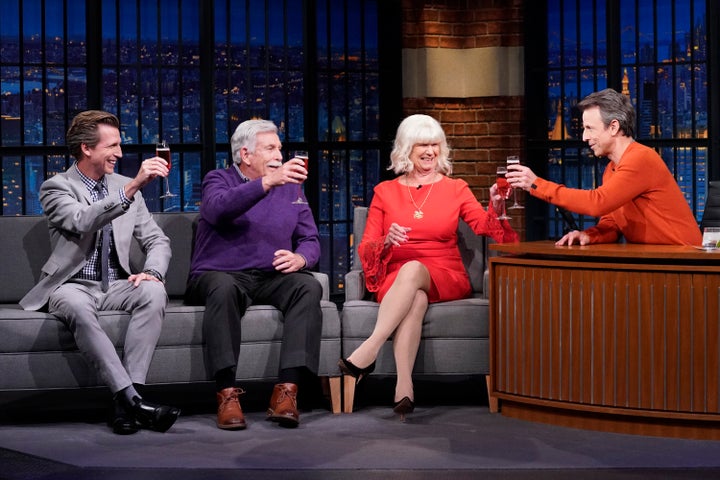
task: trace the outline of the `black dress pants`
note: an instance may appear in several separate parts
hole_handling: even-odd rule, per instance
[[[322,321],[320,302],[322,295],[321,285],[310,272],[303,271],[286,274],[273,271],[249,270],[237,272],[206,272],[188,282],[185,298],[186,303],[192,305],[206,305],[203,322],[206,362],[210,376],[214,378],[216,372],[229,367],[242,369],[242,365],[237,365],[241,343],[241,320],[247,308],[253,303],[274,306],[283,313],[284,322],[280,361],[280,370],[290,368],[305,367],[315,375],[318,371]]]

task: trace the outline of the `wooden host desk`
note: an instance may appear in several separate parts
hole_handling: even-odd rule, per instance
[[[499,400],[503,415],[567,426],[627,433],[712,439],[720,439],[720,252],[703,252],[692,247],[615,244],[557,247],[550,241],[495,245],[489,248],[502,254],[490,259],[490,305],[491,393]]]

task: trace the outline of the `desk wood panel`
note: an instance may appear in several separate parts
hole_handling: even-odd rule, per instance
[[[502,400],[511,401],[514,410],[522,403],[635,417],[720,421],[720,265],[695,265],[691,270],[680,264],[640,264],[592,256],[586,261],[567,261],[563,258],[540,258],[531,255],[492,257],[491,262],[491,363],[493,393]]]

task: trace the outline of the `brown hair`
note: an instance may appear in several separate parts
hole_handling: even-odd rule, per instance
[[[617,120],[620,128],[626,137],[634,137],[635,123],[635,110],[629,97],[618,92],[610,88],[601,91],[592,93],[577,104],[577,108],[582,112],[587,109],[593,107],[599,107],[601,118],[606,128],[608,127],[613,120]]]
[[[99,143],[99,138],[97,128],[99,124],[104,124],[119,129],[120,124],[118,118],[114,115],[107,112],[96,110],[89,110],[80,113],[74,118],[70,126],[66,135],[66,142],[71,155],[80,161],[82,155],[82,143],[93,149]]]

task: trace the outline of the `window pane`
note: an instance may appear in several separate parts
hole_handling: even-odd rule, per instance
[[[3,209],[3,215],[23,215],[23,190],[22,179],[21,158],[17,156],[7,156],[5,157],[0,157],[2,164]]]
[[[323,73],[318,73],[316,84],[318,105],[318,109],[317,113],[318,117],[317,133],[319,141],[326,141],[330,139],[330,128],[329,124],[330,118],[330,114],[328,110],[329,104],[329,84],[328,75]]]
[[[638,125],[636,133],[637,137],[641,139],[646,138],[654,138],[658,136],[659,127],[657,121],[657,97],[655,77],[655,72],[653,67],[642,67],[639,71],[639,77],[638,82],[639,92],[637,104],[637,121]]]
[[[346,50],[345,37],[345,24],[346,18],[344,6],[344,2],[333,2],[331,14],[329,17],[330,29],[330,68],[337,69],[345,69],[345,54]]]
[[[73,117],[81,111],[87,109],[87,72],[85,68],[68,68],[67,96],[69,109],[68,116]]]
[[[115,64],[118,60],[118,36],[117,27],[116,4],[115,0],[102,0],[102,4],[101,8],[102,14],[102,20],[101,20],[103,36],[102,47],[102,54],[103,62],[107,64]]]
[[[134,63],[138,61],[138,40],[137,36],[138,24],[136,2],[123,2],[120,12],[119,23],[120,28],[118,41],[120,56],[120,64]],[[103,9],[103,14],[109,10],[113,10],[112,16],[115,9],[107,9]],[[105,32],[104,35],[110,35],[110,32]],[[111,1],[118,2],[116,0]]]
[[[201,129],[200,120],[200,108],[201,100],[200,96],[201,90],[199,69],[187,69],[183,70],[182,85],[183,85],[182,98],[183,103],[181,108],[183,117],[181,122],[182,128],[182,143],[199,143],[201,139],[200,133]]]
[[[39,195],[40,187],[45,177],[45,158],[42,156],[27,156],[25,159],[25,177],[24,181],[25,199],[25,210],[24,214],[42,214],[42,209],[39,199]]]
[[[379,140],[379,124],[380,110],[379,87],[379,75],[376,73],[367,73],[364,80],[365,92],[365,104],[363,109],[365,113],[364,140]]]
[[[23,31],[23,50],[24,60],[26,64],[40,64],[42,61],[42,52],[43,46],[41,42],[42,38],[41,22],[43,15],[33,14],[30,12],[42,12],[42,9],[40,0],[24,0],[22,3],[23,12],[30,13],[22,15]]]
[[[198,153],[189,153],[183,155],[183,164],[184,168],[183,172],[178,172],[178,174],[182,173],[182,178],[178,178],[182,185],[182,189],[184,202],[183,211],[198,211],[201,201],[201,185],[202,181],[201,162],[201,155]]]
[[[365,2],[365,12],[363,16],[364,30],[364,51],[359,53],[364,60],[364,67],[368,69],[378,70],[378,21],[377,4],[373,0],[372,2]]]
[[[562,57],[561,48],[563,44],[562,40],[561,23],[561,10],[559,4],[561,0],[548,0],[547,34],[548,38],[547,52],[548,60],[548,68],[557,67],[561,66]]]
[[[19,0],[9,1],[3,3],[3,10],[0,16],[0,37],[3,41],[0,45],[0,62],[5,63],[19,63],[21,49],[20,44],[19,27],[20,23],[19,18]],[[5,77],[1,75],[0,80],[1,82]]]
[[[577,66],[577,48],[578,44],[577,35],[577,12],[573,5],[569,2],[565,3],[565,8],[563,18],[563,57],[562,59],[564,66],[568,67]]]
[[[305,93],[303,75],[302,71],[288,71],[288,77],[287,100],[288,112],[287,141],[301,142],[305,140],[305,134],[304,103]]]
[[[287,43],[288,53],[287,58],[288,64],[288,68],[302,70],[304,66],[305,53],[304,50],[303,30],[305,15],[302,8],[302,2],[286,2],[287,14],[287,26],[284,31],[287,37]]]
[[[25,139],[25,144],[32,144],[39,145],[43,143],[44,139],[44,117],[42,109],[43,103],[43,89],[42,72],[39,68],[33,67],[27,67],[24,72],[24,98],[23,119]]]
[[[328,9],[327,0],[317,0],[316,19],[317,25],[316,40],[317,46],[316,59],[315,59],[318,69],[324,69],[329,67],[329,38],[327,26],[328,26]]]
[[[20,83],[20,69],[17,67],[0,67],[0,111],[0,145],[9,146],[21,144],[22,134],[22,119]]]
[[[65,40],[63,30],[63,22],[64,18],[63,9],[63,0],[45,0],[45,62],[51,64],[61,64],[65,61],[64,50],[64,46]]]

